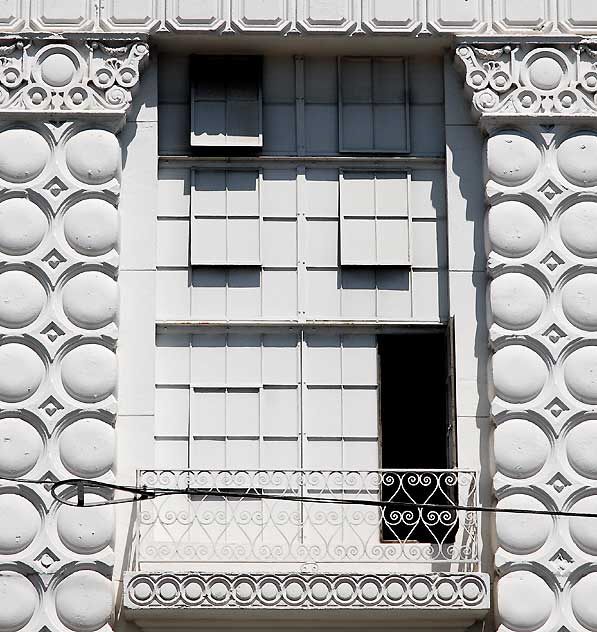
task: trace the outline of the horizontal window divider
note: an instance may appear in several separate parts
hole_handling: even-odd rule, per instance
[[[424,332],[429,332],[430,327],[440,329],[447,324],[448,320],[428,321],[418,320],[414,321],[378,320],[305,320],[300,322],[295,320],[230,321],[212,320],[160,320],[156,322],[156,333],[198,333],[207,330],[235,331],[246,329],[257,330],[261,329],[265,330],[279,328],[283,328],[287,331],[296,332],[303,330],[314,330],[357,328],[366,332],[377,333],[399,333],[403,331],[408,334],[420,329]],[[393,332],[392,329],[399,329]]]
[[[299,156],[279,155],[239,157],[235,156],[200,156],[178,155],[162,155],[158,157],[162,167],[172,163],[179,167],[181,162],[193,166],[209,167],[213,166],[221,168],[223,164],[233,164],[237,167],[243,164],[253,165],[272,163],[300,164],[311,163],[315,164],[328,163],[340,166],[345,165],[352,167],[360,164],[367,165],[367,168],[379,165],[390,165],[394,168],[401,165],[407,166],[443,166],[446,161],[445,156],[438,155],[422,156],[383,156],[375,155],[367,156],[363,155],[355,156]]]

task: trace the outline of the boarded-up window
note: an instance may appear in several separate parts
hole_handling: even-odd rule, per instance
[[[261,236],[259,202],[259,171],[224,171],[199,169],[194,172],[194,182],[191,205],[191,242],[190,253],[191,265],[261,265]]]
[[[191,117],[191,146],[262,147],[262,139],[261,57],[240,57],[232,56],[222,57],[194,56],[193,61],[193,71]]]
[[[360,171],[343,171],[341,175],[340,198],[341,237],[340,258],[342,265],[385,266],[409,265],[410,261],[410,226],[408,196],[408,188],[409,177],[407,172],[387,171],[368,172]]]
[[[340,122],[339,126],[340,142],[340,152],[371,152],[408,153],[410,149],[406,61],[400,58],[371,58],[349,57],[340,59]]]

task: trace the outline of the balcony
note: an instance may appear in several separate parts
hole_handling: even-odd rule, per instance
[[[136,545],[133,569],[125,575],[125,605],[128,617],[140,625],[176,615],[193,626],[217,616],[218,620],[259,615],[260,625],[281,614],[299,620],[316,614],[318,620],[350,616],[352,623],[365,616],[369,627],[428,624],[437,614],[445,627],[462,629],[484,616],[489,606],[488,577],[479,572],[478,527],[478,475],[469,470],[401,471],[139,471],[137,484],[152,489],[192,490],[190,494],[157,497],[140,502],[136,519]]]

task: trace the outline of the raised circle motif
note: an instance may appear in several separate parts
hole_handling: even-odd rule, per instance
[[[539,550],[545,543],[549,537],[552,527],[552,521],[549,516],[537,514],[520,514],[498,513],[495,519],[498,544],[508,552],[518,555],[526,555]],[[535,498],[525,494],[513,494],[499,501],[497,505],[498,509],[520,509],[534,511],[546,511],[545,505]]]
[[[0,423],[0,476],[11,478],[20,477],[33,469],[37,463],[43,451],[43,441],[39,433],[34,429],[32,425],[19,418],[1,418]]]
[[[545,385],[548,375],[547,365],[537,353],[522,345],[512,344],[496,351],[492,360],[493,382],[497,395],[505,401],[513,403],[525,403],[537,397]]]
[[[115,178],[120,179],[121,155],[119,144],[114,134],[105,130],[85,130],[78,133],[69,140],[66,146],[66,163],[72,175],[82,182],[91,185],[97,185],[106,184]]]
[[[87,256],[98,256],[104,254],[117,247],[119,228],[119,218],[116,208],[105,200],[95,199],[87,199],[73,205],[67,212],[64,219],[64,228],[65,236],[69,244],[75,251]]]
[[[529,206],[521,202],[510,200],[493,205],[490,209],[488,215],[488,235],[492,247],[497,253],[510,258],[517,258],[527,255],[537,247],[543,235],[543,224],[538,214]]]
[[[556,89],[560,84],[564,76],[563,69],[556,59],[546,56],[532,61],[528,69],[528,76],[531,84],[540,90],[549,91]]]
[[[563,141],[557,151],[557,162],[561,173],[568,181],[580,187],[587,187],[597,185],[597,135],[592,132],[583,132],[572,136]]]
[[[564,245],[572,252],[578,256],[585,258],[590,258],[597,257],[597,202],[582,201],[572,206],[562,214],[559,225],[560,233]]]
[[[100,344],[83,344],[78,346],[63,357],[61,370],[62,382],[66,391],[76,400],[90,403],[102,401],[115,392],[117,380],[117,366],[116,355],[110,350]]]
[[[104,422],[94,418],[78,420],[70,425],[59,435],[59,451],[61,460],[67,470],[76,476],[83,478],[95,478],[108,472],[113,465],[115,449],[115,439],[113,427]]]
[[[41,517],[39,512],[29,500],[17,494],[5,493],[0,495],[0,515],[5,517],[0,523],[0,555],[14,555],[26,549],[34,540],[40,531],[41,527]]]
[[[10,270],[0,274],[0,325],[9,328],[22,328],[34,322],[42,312],[46,301],[46,293],[42,285],[32,274],[19,270]]]
[[[532,422],[522,419],[511,419],[500,424],[496,429],[494,435],[494,453],[497,470],[506,476],[517,479],[527,478],[535,475],[542,469],[548,458],[550,451],[550,443],[545,433]]]
[[[507,273],[499,276],[492,281],[490,287],[490,302],[494,319],[497,324],[507,329],[514,330],[525,329],[535,323],[542,314],[546,301],[545,295],[538,283],[525,274],[517,273]]]
[[[151,584],[147,581],[143,580],[138,580],[134,585],[132,591],[134,596],[136,600],[141,601],[146,601],[150,598],[153,593],[153,588]]]
[[[593,480],[597,479],[597,460],[594,458],[597,453],[597,420],[593,419],[589,419],[577,425],[568,433],[565,444],[567,457],[571,466],[577,473],[586,478]]]
[[[93,632],[99,629],[107,623],[112,613],[112,589],[111,582],[105,577],[94,571],[88,570],[79,570],[65,577],[57,586],[55,596],[55,603],[56,613],[63,624],[70,629],[76,632]]]
[[[89,271],[78,274],[68,281],[64,287],[62,298],[64,312],[71,322],[82,328],[89,329],[97,329],[105,326],[114,321],[118,310],[119,295],[117,283],[106,274],[96,271]]]
[[[0,575],[0,602],[3,606],[0,610],[0,632],[16,632],[26,626],[34,615],[39,603],[38,593],[32,583],[22,575],[13,571],[4,570]]]
[[[579,349],[570,354],[564,364],[564,378],[567,386],[572,395],[582,402],[593,404],[597,404],[597,347],[593,346],[588,346]]]
[[[597,631],[597,600],[594,595],[597,595],[597,572],[591,572],[581,578],[571,589],[571,605],[573,613],[580,624],[591,631]]]
[[[570,517],[569,522],[569,530],[572,539],[579,548],[590,555],[597,555],[597,532],[594,527],[594,518]],[[593,495],[581,499],[575,503],[570,508],[570,512],[580,513],[597,514],[597,496]]]
[[[9,255],[22,255],[30,253],[38,247],[43,240],[48,228],[48,222],[44,212],[35,204],[26,198],[10,198],[0,203],[0,251]]]
[[[563,287],[561,297],[563,310],[566,317],[571,323],[581,329],[588,331],[593,331],[597,330],[597,275],[596,273],[578,275],[567,282]]]
[[[24,401],[35,393],[43,381],[45,374],[45,366],[38,354],[26,345],[18,343],[8,343],[0,347],[0,400],[13,403]]]
[[[541,155],[540,151],[533,141],[523,135],[512,132],[500,132],[490,137],[487,142],[486,149],[486,158],[488,174],[490,178],[505,186],[518,186],[525,183],[533,177],[541,163]]]
[[[534,573],[524,570],[519,570],[508,573],[498,581],[498,610],[504,624],[511,630],[524,632],[536,630],[546,623],[551,615],[555,604],[554,594],[544,580]]]
[[[60,88],[67,86],[73,79],[76,69],[75,65],[71,58],[65,54],[61,53],[55,53],[45,57],[40,64],[40,71],[42,80],[50,86]]]
[[[26,129],[13,129],[0,132],[0,178],[13,183],[23,183],[31,181],[41,174],[49,161],[51,153],[49,145],[39,133]]]
[[[111,542],[114,528],[114,514],[112,506],[77,507],[62,505],[57,512],[57,531],[61,541],[69,549],[79,554],[86,555],[99,552],[109,546]],[[88,494],[85,502],[101,502],[106,500],[98,495]]]

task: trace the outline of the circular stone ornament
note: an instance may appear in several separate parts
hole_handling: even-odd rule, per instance
[[[0,555],[14,555],[26,549],[34,540],[40,531],[41,527],[41,515],[31,502],[22,496],[14,494],[5,493],[0,495],[0,515],[5,517],[0,523]]]
[[[571,517],[569,520],[569,530],[572,539],[579,548],[590,555],[597,555],[597,531],[594,527],[594,518]],[[592,495],[581,499],[570,507],[570,511],[580,513],[597,514],[597,495]]]
[[[117,381],[117,362],[115,353],[102,345],[93,343],[79,345],[65,355],[62,361],[61,372],[63,386],[70,396],[79,401],[90,403],[102,401],[115,392]]]
[[[566,385],[573,396],[580,401],[589,404],[597,404],[597,346],[585,346],[571,353],[564,363],[564,377]]]
[[[63,88],[72,82],[74,78],[77,69],[72,59],[67,55],[63,53],[55,53],[47,56],[39,63],[39,70],[41,75],[41,79],[48,85],[55,88]]]
[[[47,295],[42,285],[32,274],[19,270],[10,270],[0,274],[0,325],[9,328],[22,328],[32,323],[39,317],[46,303]]]
[[[585,201],[576,204],[567,209],[561,216],[559,226],[561,238],[565,246],[573,253],[580,257],[587,258],[597,257],[597,202]]]
[[[105,577],[96,572],[89,570],[82,570],[70,574],[58,584],[55,595],[55,602],[56,612],[61,622],[70,629],[79,632],[94,632],[107,623],[112,613],[112,589],[111,582]]]
[[[121,152],[119,144],[114,134],[105,130],[85,130],[78,133],[69,140],[66,145],[66,163],[71,174],[81,182],[91,185],[98,185],[105,184],[114,179],[120,179],[121,163]]]
[[[552,519],[548,515],[496,513],[496,529],[498,545],[509,552],[518,555],[526,555],[538,551],[548,539],[553,525]],[[497,505],[498,509],[519,509],[535,511],[543,511],[547,509],[544,504],[534,497],[524,494],[514,494],[500,500]]]
[[[19,418],[0,418],[0,476],[11,478],[20,477],[33,469],[37,463],[42,453],[44,445],[42,438],[32,425]]]
[[[563,310],[566,317],[571,323],[580,329],[587,331],[597,331],[597,274],[593,273],[591,274],[582,274],[575,277],[568,281],[563,287],[561,297]]]
[[[528,205],[518,201],[510,200],[493,205],[490,209],[488,215],[488,234],[492,249],[502,256],[513,258],[523,257],[533,251],[540,242],[543,235],[543,223],[538,214]]]
[[[43,240],[48,229],[48,221],[45,214],[36,204],[25,198],[10,198],[0,203],[0,251],[6,254],[16,256],[30,253],[38,247]]]
[[[580,187],[596,186],[597,182],[597,133],[586,131],[571,136],[562,142],[557,152],[557,163],[561,173],[568,181]]]
[[[0,400],[13,403],[20,402],[30,397],[37,391],[45,376],[45,366],[39,355],[28,346],[18,343],[8,343],[0,347]]]
[[[499,276],[492,281],[490,287],[490,300],[493,317],[496,323],[505,329],[514,330],[519,330],[527,328],[534,324],[540,317],[546,304],[545,294],[537,282],[527,275],[519,273],[507,273]]]
[[[88,555],[100,552],[111,544],[114,528],[114,511],[112,506],[82,507],[77,507],[62,505],[57,512],[57,531],[61,541],[68,549],[82,555]],[[94,494],[86,494],[86,502],[105,502],[105,498]]]
[[[597,459],[594,457],[597,453],[597,419],[590,419],[580,423],[570,430],[566,438],[566,455],[571,466],[577,473],[586,478],[593,480],[597,479]]]
[[[25,627],[32,618],[39,604],[39,596],[33,584],[24,576],[13,571],[3,570],[0,576],[0,602],[2,606],[0,610],[0,632],[16,632]]]
[[[486,145],[486,164],[489,177],[498,183],[507,186],[515,187],[523,184],[532,178],[536,172],[541,162],[541,152],[534,142],[521,134],[506,131],[495,134],[488,139]]]
[[[105,326],[114,321],[118,310],[119,298],[118,286],[114,279],[103,273],[96,271],[88,271],[76,275],[65,284],[62,296],[63,308],[66,315],[73,324],[85,329],[97,329]]]
[[[540,90],[545,91],[552,91],[557,89],[562,83],[566,74],[566,68],[562,63],[552,56],[545,55],[536,58],[528,65],[526,70],[529,83]]]
[[[536,424],[524,419],[510,419],[497,426],[494,435],[494,453],[497,470],[504,475],[516,479],[528,478],[538,473],[546,463],[550,453],[550,443],[544,432]]]
[[[597,631],[597,572],[592,572],[579,579],[577,583],[571,588],[571,600],[572,612],[581,625],[592,631]]]
[[[492,359],[493,381],[497,396],[510,403],[524,403],[530,401],[539,395],[547,380],[548,370],[544,361],[537,353],[522,345],[512,344],[497,350]]]
[[[511,630],[524,632],[536,630],[546,623],[552,613],[555,603],[555,598],[553,592],[542,578],[529,571],[518,570],[509,573],[498,581],[498,610],[504,624]]]
[[[47,142],[39,133],[26,129],[13,128],[0,132],[0,178],[13,183],[22,183],[29,182],[41,174],[50,159],[51,151]]]
[[[117,247],[119,230],[119,217],[116,208],[105,200],[97,199],[86,199],[75,204],[67,211],[64,221],[64,231],[67,242],[76,252],[88,256],[98,256],[106,253]]]
[[[63,430],[59,437],[59,451],[61,460],[67,470],[76,476],[83,478],[95,478],[104,474],[110,470],[113,464],[115,451],[115,438],[114,429],[108,424],[98,419],[89,418],[76,421]]]

